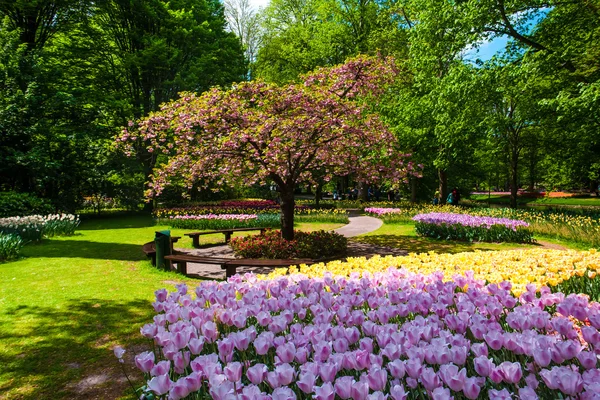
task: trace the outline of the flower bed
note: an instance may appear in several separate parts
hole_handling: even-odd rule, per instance
[[[22,247],[24,243],[22,239],[17,235],[0,233],[0,261],[5,261],[14,259],[18,258]]]
[[[376,207],[365,208],[365,212],[381,218],[385,223],[412,223],[411,218],[418,214],[438,212],[490,217],[516,219],[524,221],[530,224],[529,229],[535,233],[575,241],[586,244],[592,247],[600,246],[600,214],[597,209],[589,208],[582,208],[551,210],[496,208],[473,207],[469,208],[457,207],[449,205],[437,206],[426,204],[414,204],[404,203],[399,207],[394,208]]]
[[[302,274],[258,282],[253,275],[237,276],[226,282],[202,282],[193,296],[180,284],[177,292],[169,294],[164,289],[156,292],[155,320],[141,328],[142,335],[153,341],[154,352],[144,352],[135,357],[136,366],[146,375],[147,383],[141,390],[162,399],[181,399],[191,394],[196,399],[335,399],[420,399],[429,397],[439,399],[507,399],[518,396],[523,399],[548,398],[595,398],[600,392],[597,352],[600,348],[600,305],[577,295],[566,296],[543,287],[537,294],[533,285],[518,298],[511,295],[511,283],[486,285],[470,276],[443,281],[441,274],[423,275],[397,270],[391,270],[381,274],[358,277],[308,278]],[[122,357],[122,349],[116,349],[116,356]]]
[[[418,214],[412,218],[415,223],[415,229],[417,234],[438,239],[451,240],[486,242],[508,242],[529,243],[533,242],[533,234],[530,230],[524,229],[530,225],[523,221],[504,218],[483,217],[464,214],[440,213],[429,213],[427,214]]]
[[[0,233],[19,236],[24,242],[36,241],[40,241],[42,237],[63,236],[72,235],[80,222],[77,216],[69,214],[57,214],[44,216],[36,215],[21,217],[0,218]]]
[[[304,258],[311,258],[316,259],[344,255],[347,247],[347,239],[341,235],[333,232],[320,231],[310,232],[295,231],[293,241],[288,241],[282,238],[280,230],[269,230],[262,235],[258,235],[235,238],[231,239],[230,245],[238,257],[247,258],[285,259]]]
[[[273,214],[207,214],[205,215],[179,215],[159,220],[160,224],[168,225],[173,228],[192,229],[206,230],[236,228],[255,227],[273,228],[280,226],[280,220],[279,215]]]
[[[600,254],[595,250],[581,252],[572,250],[565,251],[550,249],[528,249],[485,252],[480,251],[451,254],[423,253],[397,257],[390,256],[382,257],[376,256],[369,259],[361,258],[349,258],[347,262],[334,261],[306,266],[282,268],[276,270],[265,278],[272,279],[289,274],[301,273],[313,278],[321,278],[329,274],[348,277],[382,273],[391,268],[402,268],[410,272],[426,274],[442,273],[448,280],[456,274],[463,275],[473,273],[474,279],[497,284],[504,281],[511,281],[513,293],[519,295],[525,291],[528,284],[532,284],[539,288],[543,286],[551,286],[565,293],[586,293],[596,300],[600,300],[600,279],[594,279],[600,270]]]

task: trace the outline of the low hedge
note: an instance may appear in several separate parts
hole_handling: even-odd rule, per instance
[[[231,240],[230,245],[236,255],[243,258],[289,259],[300,258],[307,258],[318,259],[345,255],[347,248],[347,239],[342,235],[332,232],[321,231],[307,232],[295,231],[294,240],[288,241],[282,238],[280,230],[268,230],[264,234],[244,237],[234,238]]]
[[[32,215],[37,214],[43,215],[50,214],[54,211],[52,204],[47,200],[39,198],[32,194],[26,193],[20,193],[12,191],[0,192],[0,218],[7,217]]]

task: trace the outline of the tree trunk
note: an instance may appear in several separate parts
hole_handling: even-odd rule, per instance
[[[320,201],[322,197],[322,186],[324,186],[320,183],[319,183],[316,188],[315,193],[315,206],[318,207],[319,207]]]
[[[367,185],[363,182],[359,182],[358,185],[358,199],[359,199],[366,202],[367,200],[368,202],[368,189]]]
[[[294,191],[294,187],[290,185],[291,186],[280,187],[281,193],[280,191],[281,200],[280,204],[281,214],[281,234],[283,239],[290,240],[294,240],[294,210],[295,206]]]
[[[440,204],[445,204],[448,193],[447,182],[447,171],[442,169],[438,169],[439,188],[438,189],[440,193]]]
[[[517,208],[518,183],[518,153],[514,150],[511,155],[510,170],[510,183],[511,181],[510,188],[511,193],[510,196],[510,208]]]
[[[410,181],[411,193],[411,203],[416,203],[417,201],[417,192],[418,182],[416,177],[411,177]]]

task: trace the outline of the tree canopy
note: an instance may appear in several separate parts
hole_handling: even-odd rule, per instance
[[[173,179],[182,179],[190,190],[197,182],[217,181],[221,183],[245,184],[272,181],[278,186],[281,198],[282,218],[282,236],[287,239],[293,239],[294,191],[298,184],[353,173],[363,182],[377,182],[384,177],[393,181],[401,181],[416,170],[405,154],[401,154],[399,144],[377,115],[373,113],[359,100],[379,95],[396,73],[391,59],[359,57],[333,68],[323,68],[304,76],[301,84],[276,85],[258,81],[238,83],[230,90],[213,89],[199,96],[185,92],[180,99],[163,105],[160,111],[141,121],[135,131],[126,130],[118,140],[129,145],[143,141],[150,152],[160,152],[169,156],[168,160],[154,171],[149,195],[158,195]]]

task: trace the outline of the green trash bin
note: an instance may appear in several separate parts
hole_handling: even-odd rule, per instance
[[[171,255],[171,249],[170,230],[164,230],[155,232],[155,239],[156,261],[156,268],[168,270],[169,268],[169,264],[165,262],[164,256]]]

